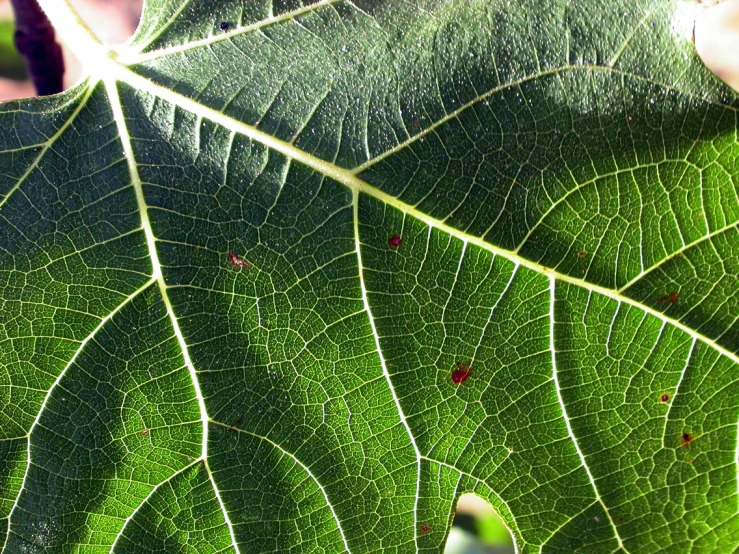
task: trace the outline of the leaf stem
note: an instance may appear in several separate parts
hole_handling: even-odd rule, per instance
[[[96,80],[103,79],[110,66],[109,62],[112,55],[80,17],[67,0],[38,0],[38,2],[63,42],[69,47],[78,59],[87,73],[95,74]]]

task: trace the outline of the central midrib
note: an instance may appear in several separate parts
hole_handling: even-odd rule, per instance
[[[355,175],[354,170],[345,169],[321,159],[277,138],[173,91],[137,74],[129,69],[110,60],[116,79],[138,89],[165,100],[179,107],[218,124],[231,131],[248,137],[316,171],[341,183],[350,189],[374,198],[430,226],[461,240],[509,260],[514,263],[546,276],[552,276],[556,279],[635,307],[679,329],[717,351],[739,365],[739,356],[679,321],[616,291],[548,268],[508,250],[501,248],[446,224],[422,212],[415,207],[400,200],[369,184]]]
[[[93,47],[94,38],[66,1],[56,0],[42,0],[42,6],[49,15],[58,30],[68,39],[76,54],[90,67],[94,67],[99,78],[114,78],[219,124],[233,132],[242,134],[343,184],[352,190],[375,198],[432,227],[440,230],[452,236],[542,274],[635,307],[683,331],[739,365],[739,356],[679,321],[616,291],[553,270],[452,227],[421,212],[416,208],[368,184],[356,175],[365,165],[350,170],[338,167],[261,131],[144,78],[120,63],[98,43]],[[420,134],[396,147],[391,152],[406,146],[455,116],[461,111],[506,87],[516,86],[524,80],[497,87],[474,99],[450,113]],[[653,83],[650,79],[606,66],[565,66],[560,68],[547,70],[546,74],[572,70],[607,71]],[[537,78],[544,74],[528,75],[525,80]],[[375,157],[374,164],[383,157]]]

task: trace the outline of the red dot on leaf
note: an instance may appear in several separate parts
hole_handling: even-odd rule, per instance
[[[419,126],[420,124],[420,123],[419,119],[414,119],[413,121],[413,125],[415,126]]]
[[[457,369],[452,372],[451,377],[453,382],[457,384],[463,383],[468,377],[471,371],[471,366],[470,368],[471,360],[464,363],[458,362],[456,363]]]
[[[400,246],[402,242],[402,238],[397,235],[393,235],[388,241],[389,246],[396,248]]]
[[[661,402],[665,402],[666,403],[669,399],[669,395],[667,394],[663,394],[661,397]]]
[[[684,445],[688,445],[693,439],[692,435],[690,433],[684,432],[681,437],[683,446]]]
[[[585,257],[586,253],[585,251],[580,251],[578,254],[578,256],[582,258],[583,257]]]
[[[430,530],[430,526],[427,524],[425,523],[421,525],[420,528],[423,533],[428,533]]]
[[[252,267],[250,263],[242,259],[237,255],[230,252],[227,254],[233,266],[238,267],[244,267],[248,269]]]
[[[672,292],[667,295],[663,296],[662,296],[658,299],[658,303],[669,303],[670,305],[674,304],[677,300],[680,294],[676,292]]]

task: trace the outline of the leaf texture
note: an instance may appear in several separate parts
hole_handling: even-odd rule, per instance
[[[0,108],[0,486],[0,536],[5,552],[435,552],[443,548],[457,497],[471,491],[490,501],[509,526],[519,552],[729,552],[738,548],[737,485],[739,350],[737,98],[703,69],[679,26],[682,3],[617,1],[261,1],[150,0],[134,40],[108,56],[97,46],[77,53],[100,56],[87,81],[57,97],[5,103]],[[48,0],[43,5],[62,34],[68,19],[66,3]],[[453,382],[456,367],[469,367],[466,380]]]

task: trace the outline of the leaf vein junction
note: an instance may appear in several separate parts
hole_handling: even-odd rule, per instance
[[[152,82],[129,69],[111,61],[111,73],[118,79],[173,104],[217,123],[232,131],[240,133],[301,163],[347,186],[350,190],[364,193],[417,219],[450,235],[475,245],[535,271],[599,294],[612,299],[632,305],[678,328],[712,348],[735,363],[739,365],[739,356],[720,345],[714,340],[689,327],[681,322],[614,290],[563,274],[487,242],[479,237],[468,234],[444,223],[420,211],[416,208],[368,184],[357,176],[358,169],[348,170],[325,161],[299,149],[288,143],[213,109],[204,106],[178,93]],[[617,71],[601,67],[583,67],[583,69]],[[629,75],[636,78],[640,76]]]
[[[18,506],[20,497],[25,489],[26,480],[28,476],[32,461],[31,454],[31,437],[35,428],[39,423],[48,402],[54,392],[66,374],[69,368],[73,366],[79,356],[84,350],[86,345],[97,336],[98,332],[117,314],[128,304],[154,283],[153,279],[147,282],[122,302],[104,318],[103,318],[95,328],[81,343],[66,365],[49,388],[40,406],[36,417],[30,427],[27,434],[27,446],[26,465],[17,496],[7,517],[7,524],[8,528],[2,550],[4,551],[8,540],[12,532],[12,518],[16,507]]]
[[[416,492],[414,498],[413,520],[414,536],[414,543],[418,546],[418,505],[420,489],[421,471],[421,454],[396,392],[385,361],[374,319],[369,303],[363,276],[363,266],[361,252],[359,232],[359,191],[355,189],[352,191],[353,205],[353,212],[355,243],[359,281],[361,289],[362,299],[372,331],[376,349],[383,372],[402,424],[407,432],[416,457],[417,472],[416,481]]]
[[[550,347],[552,360],[553,378],[558,400],[568,434],[575,448],[582,465],[586,472],[594,492],[597,501],[603,509],[610,523],[619,546],[622,551],[628,553],[619,534],[618,529],[612,517],[608,508],[603,501],[600,495],[594,478],[587,463],[570,423],[570,418],[567,413],[566,405],[562,396],[558,376],[556,357],[556,350],[554,341],[555,323],[555,285],[556,281],[554,275],[549,275],[550,305]]]
[[[351,552],[339,518],[329,498],[326,490],[307,465],[302,462],[292,453],[273,441],[266,437],[256,434],[244,429],[238,428],[218,422],[213,421],[213,424],[226,428],[228,430],[246,434],[268,443],[275,448],[291,459],[314,481],[321,492],[327,505],[333,516],[347,552]]]
[[[173,333],[177,340],[181,350],[185,366],[188,370],[200,411],[202,428],[202,436],[201,457],[207,468],[209,419],[203,395],[194,365],[189,355],[189,351],[167,292],[167,286],[161,270],[161,266],[156,248],[156,241],[151,224],[148,217],[148,207],[144,197],[142,184],[139,174],[115,81],[106,80],[105,84],[111,103],[114,118],[119,129],[123,150],[128,161],[129,169],[136,196],[153,270],[152,278],[156,281],[171,324]],[[211,472],[208,469],[208,475],[229,531],[231,540],[237,553],[239,549],[235,536],[233,526]]]

